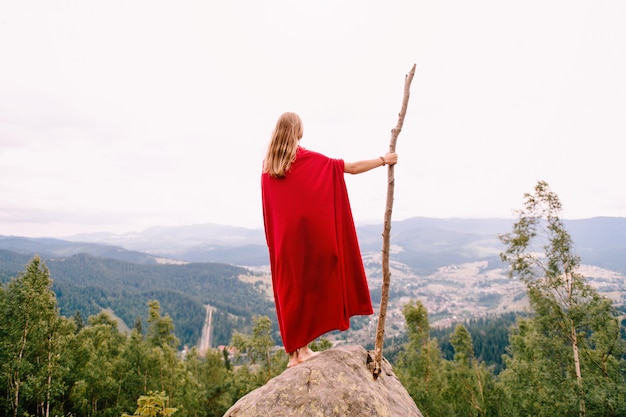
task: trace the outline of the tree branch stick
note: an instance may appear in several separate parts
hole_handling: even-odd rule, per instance
[[[390,241],[391,218],[393,205],[395,181],[394,176],[394,166],[389,164],[388,171],[388,183],[384,221],[382,253],[382,273],[383,277],[381,301],[376,335],[375,348],[375,355],[372,373],[376,380],[381,372],[382,355],[384,338],[384,331],[389,292],[390,282],[389,255]],[[396,127],[391,130],[391,136],[389,152],[395,152],[397,139],[402,128],[407,109],[410,92],[410,86],[414,76],[416,66],[414,64],[411,70],[405,77],[404,92],[402,104]]]

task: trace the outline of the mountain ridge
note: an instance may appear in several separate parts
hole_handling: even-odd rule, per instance
[[[154,298],[160,302],[164,312],[174,317],[177,334],[184,344],[194,344],[201,330],[206,304],[216,308],[217,342],[228,343],[233,330],[243,331],[249,328],[253,314],[265,314],[272,318],[276,330],[266,247],[262,230],[209,224],[195,226],[151,228],[145,234],[134,232],[122,238],[108,234],[91,235],[91,242],[44,238],[0,237],[0,283],[16,276],[33,255],[40,254],[49,267],[61,309],[67,317],[78,311],[87,316],[108,309],[115,312],[130,328],[138,316],[145,317],[147,300]],[[417,298],[424,300],[434,325],[445,325],[452,320],[462,320],[487,314],[500,314],[522,309],[524,305],[524,291],[520,283],[506,277],[506,267],[498,257],[503,247],[497,235],[511,231],[514,220],[500,219],[448,219],[412,218],[392,223],[391,250],[392,281],[388,316],[391,335],[400,333],[403,327],[402,308],[404,303]],[[619,304],[626,300],[624,277],[626,270],[626,218],[600,218],[565,221],[566,228],[572,236],[575,248],[590,279]],[[380,297],[381,275],[380,256],[382,224],[356,227],[375,309]],[[351,323],[351,331],[332,337],[349,338],[354,342],[367,343],[372,339],[373,317],[360,317]],[[124,247],[111,244],[119,241],[132,242]],[[235,295],[223,292],[224,288],[231,288]]]
[[[132,232],[121,234],[95,233],[70,236],[63,239],[49,238],[28,238],[0,236],[0,248],[23,253],[40,251],[51,256],[64,256],[83,253],[146,264],[156,263],[162,258],[186,262],[216,262],[247,266],[269,265],[268,253],[263,229],[206,223],[195,225],[173,226],[156,226],[140,232]],[[441,266],[475,260],[486,260],[498,262],[500,252],[503,248],[498,236],[511,230],[515,220],[494,218],[480,219],[415,217],[391,222],[391,243],[402,250],[393,255],[401,261],[423,272],[431,272]],[[575,250],[586,263],[626,273],[626,224],[626,217],[593,217],[586,219],[564,220],[566,229],[572,237]],[[380,251],[382,240],[382,224],[369,224],[356,227],[362,253],[375,253]]]

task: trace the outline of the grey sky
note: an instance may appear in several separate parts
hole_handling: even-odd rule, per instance
[[[353,160],[376,157],[386,151],[401,102],[404,77],[414,63],[417,67],[405,125],[398,142],[394,220],[417,216],[446,217],[510,217],[539,178],[548,182],[564,203],[564,217],[625,216],[623,142],[626,137],[626,1],[385,1],[145,1],[37,1],[0,2],[0,235],[58,236],[97,231],[126,232],[161,225],[212,223],[262,227],[259,182],[260,162],[276,119],[283,111],[298,111],[306,125],[302,145],[332,157]],[[356,222],[383,221],[387,171],[380,169],[347,179]]]

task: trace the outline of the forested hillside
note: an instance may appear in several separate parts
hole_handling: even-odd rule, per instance
[[[214,263],[201,263],[174,265],[169,264],[138,264],[84,254],[61,258],[43,259],[50,271],[61,314],[71,318],[78,311],[84,318],[99,313],[104,309],[110,309],[131,328],[139,319],[145,323],[148,300],[158,300],[164,313],[172,317],[176,325],[176,334],[183,345],[193,346],[199,341],[205,317],[204,305],[210,305],[218,310],[214,322],[214,339],[216,344],[228,344],[233,328],[242,331],[250,327],[252,315],[265,315],[273,317],[273,304],[264,291],[254,284],[244,282],[238,277],[252,274],[249,270],[231,265]],[[15,276],[28,262],[32,256],[0,250],[0,276],[4,282]]]
[[[228,343],[232,330],[249,328],[251,314],[266,314],[274,320],[268,272],[257,275],[249,270],[232,265],[262,265],[267,272],[267,251],[262,230],[213,225],[197,225],[180,227],[161,227],[126,235],[84,235],[75,237],[89,242],[11,237],[0,237],[0,280],[8,281],[36,254],[40,254],[50,268],[62,315],[72,316],[78,310],[85,318],[108,307],[131,328],[139,318],[146,319],[145,306],[150,298],[159,299],[164,312],[174,318],[177,335],[183,345],[194,345],[199,339],[205,315],[202,307],[208,303],[216,308],[213,326],[214,345]],[[392,335],[403,333],[401,308],[407,299],[420,297],[428,307],[434,324],[440,326],[489,314],[501,314],[522,309],[525,305],[525,295],[518,282],[506,278],[499,255],[504,247],[497,237],[511,228],[513,221],[502,219],[437,219],[417,217],[392,223],[392,273],[390,321]],[[601,291],[618,301],[626,296],[626,284],[620,271],[626,271],[626,218],[593,218],[565,221],[583,263],[609,269],[587,268],[588,276]],[[358,226],[358,232],[374,303],[380,300],[380,269],[381,225]],[[356,331],[344,336],[365,345],[374,338],[368,331],[372,322],[360,321]],[[160,265],[157,256],[184,262],[194,260],[198,262],[184,265]],[[248,276],[243,283],[237,276]]]
[[[276,350],[271,321],[268,317],[254,316],[252,330],[233,338],[234,356],[227,351],[211,350],[202,358],[194,348],[181,354],[172,318],[162,313],[159,303],[153,300],[146,308],[148,319],[129,334],[121,333],[113,320],[105,312],[89,318],[87,322],[78,316],[68,319],[59,314],[48,270],[36,257],[15,277],[0,287],[0,409],[0,415],[117,416],[139,412],[138,398],[155,413],[165,408],[176,409],[176,415],[183,417],[220,417],[239,398],[283,371],[288,363],[283,349]],[[587,314],[576,316],[580,332],[581,391],[577,387],[570,341],[557,328],[563,318],[543,312],[524,318],[507,317],[481,320],[467,325],[457,324],[451,332],[435,333],[430,328],[428,311],[420,301],[407,303],[403,309],[407,335],[396,347],[393,363],[394,371],[425,416],[465,416],[524,417],[529,415],[607,417],[626,416],[626,348],[615,311],[595,308],[609,303],[592,295],[592,300],[581,302],[579,311]],[[504,356],[500,373],[486,363],[484,344],[492,343],[491,332],[496,329],[498,343],[509,324],[508,340],[510,347]],[[311,344],[314,349],[326,349],[331,345],[323,339]],[[434,338],[435,334],[446,341],[443,350]],[[586,413],[578,413],[578,406],[584,402]]]
[[[489,416],[524,417],[530,415],[596,417],[620,417],[626,415],[626,333],[624,276],[616,272],[623,264],[619,224],[607,219],[607,225],[578,232],[587,237],[603,232],[608,241],[598,238],[576,245],[556,215],[548,215],[548,227],[538,223],[541,216],[531,211],[510,232],[494,236],[495,229],[463,223],[448,231],[449,221],[432,228],[418,219],[397,232],[384,353],[394,366],[394,371],[425,416]],[[162,264],[106,258],[72,251],[81,248],[61,242],[44,242],[45,263],[31,253],[33,241],[5,241],[13,250],[0,250],[0,280],[0,415],[55,415],[116,416],[134,411],[139,397],[176,410],[177,416],[220,416],[239,398],[284,370],[287,362],[285,351],[275,347],[279,344],[268,274],[221,263]],[[311,345],[316,349],[328,348],[334,343],[359,343],[372,349],[372,317],[355,318],[350,332],[332,332]],[[215,308],[215,344],[230,344],[230,350],[210,350],[202,357],[195,348],[181,350],[182,345],[194,346],[200,336],[207,303]],[[364,260],[376,305],[380,294],[380,263],[375,253],[365,252]],[[573,249],[579,249],[598,264],[615,266],[613,271],[581,264]],[[537,256],[531,241],[545,231],[539,244],[546,244],[544,256]],[[125,249],[108,250],[110,256],[126,257]],[[120,317],[130,329],[123,331],[112,315]],[[362,239],[367,252],[375,240]]]

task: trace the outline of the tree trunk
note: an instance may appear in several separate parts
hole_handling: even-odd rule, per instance
[[[48,350],[47,379],[46,388],[45,411],[45,417],[49,417],[50,406],[51,396],[51,387],[53,368],[52,359],[53,361],[52,344],[53,346],[52,339],[52,335],[49,335],[48,340]]]
[[[383,278],[379,317],[378,321],[375,346],[375,355],[372,372],[375,379],[380,375],[381,369],[382,354],[384,337],[384,330],[390,282],[389,257],[391,217],[392,213],[394,188],[395,184],[394,173],[394,166],[389,164],[388,171],[388,184],[385,215],[384,220],[383,242],[382,249],[382,272]],[[415,63],[411,70],[405,77],[404,91],[403,100],[396,127],[392,129],[389,152],[395,152],[397,138],[402,128],[407,109],[410,92],[410,87],[415,71]]]
[[[580,417],[584,417],[586,413],[586,408],[584,398],[584,393],[579,353],[577,334],[577,330],[574,324],[570,322],[570,338],[572,346],[574,363],[580,408],[579,409]],[[571,310],[573,306],[573,278],[571,272],[565,271],[563,274],[565,283],[566,283],[568,295],[568,308]]]
[[[580,406],[580,417],[584,417],[586,413],[586,408],[584,399],[584,395],[580,362],[578,344],[576,328],[572,326],[571,331],[572,344],[574,360],[575,370],[577,381],[578,390]]]
[[[27,340],[29,323],[29,319],[27,317],[22,336],[21,344],[20,349],[18,355],[15,374],[11,371],[11,376],[13,380],[14,390],[14,394],[12,402],[13,410],[13,416],[17,417],[18,413],[19,403],[19,393],[21,385],[21,378],[20,369],[22,362]]]

